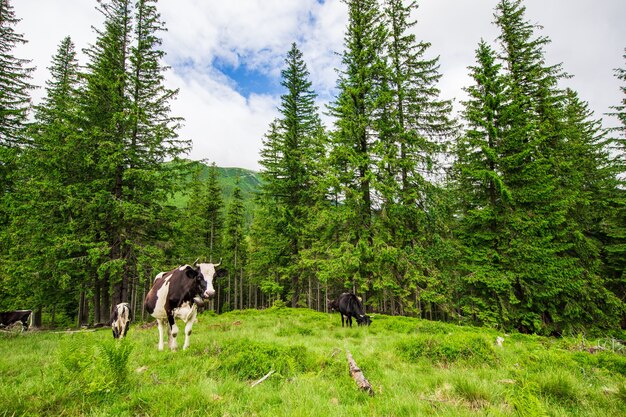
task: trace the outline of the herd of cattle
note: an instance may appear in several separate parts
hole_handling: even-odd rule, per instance
[[[227,275],[226,269],[219,267],[221,263],[196,263],[192,266],[184,265],[167,272],[161,272],[155,278],[153,284],[144,301],[144,307],[147,312],[156,319],[159,333],[158,350],[164,350],[164,332],[167,327],[168,345],[171,350],[176,350],[178,330],[176,319],[181,319],[185,324],[185,341],[182,349],[188,349],[193,325],[197,320],[198,306],[202,306],[203,300],[211,298],[215,293],[212,280]],[[341,314],[342,325],[352,326],[353,317],[359,326],[371,324],[371,318],[365,314],[360,298],[352,293],[343,293],[335,300],[328,302],[328,308],[332,311],[337,311]],[[130,304],[123,302],[113,308],[110,321],[114,338],[122,338],[127,334],[131,319]],[[6,327],[18,322],[22,323],[22,330],[28,330],[28,321],[31,315],[32,310],[19,310],[0,313],[0,327]]]

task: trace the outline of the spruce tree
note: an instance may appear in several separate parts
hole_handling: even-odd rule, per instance
[[[440,99],[437,84],[440,79],[438,57],[427,59],[426,54],[431,45],[422,41],[418,42],[411,30],[418,23],[410,17],[417,8],[417,2],[411,1],[405,5],[403,0],[386,0],[385,5],[385,16],[389,34],[385,46],[388,67],[384,79],[384,92],[378,105],[383,109],[378,124],[380,139],[378,154],[378,188],[383,200],[381,219],[392,240],[384,245],[395,247],[399,252],[389,258],[400,261],[382,265],[383,269],[396,271],[395,275],[397,295],[403,293],[410,296],[401,297],[399,310],[403,311],[412,304],[419,286],[425,287],[425,282],[412,282],[406,278],[424,276],[424,270],[438,268],[428,257],[428,250],[438,241],[436,225],[442,222],[433,215],[439,211],[433,206],[436,192],[434,183],[442,179],[445,146],[455,133],[455,124],[451,119],[451,102]]]
[[[484,323],[494,324],[506,322],[508,318],[507,305],[510,288],[506,278],[506,271],[502,270],[498,260],[500,256],[499,239],[505,228],[501,219],[505,216],[506,204],[511,202],[511,195],[502,176],[500,147],[507,128],[506,113],[505,88],[501,64],[497,62],[495,51],[482,40],[476,52],[476,65],[470,68],[474,84],[466,89],[469,98],[465,103],[464,118],[467,124],[466,132],[459,140],[456,147],[456,160],[453,170],[458,189],[459,219],[457,229],[458,236],[464,246],[464,255],[460,265],[465,273],[464,278],[469,284],[458,303],[462,314]]]
[[[35,323],[41,325],[41,312],[44,306],[50,308],[53,319],[62,307],[71,312],[76,306],[76,302],[85,277],[84,268],[76,268],[76,261],[84,258],[87,249],[84,245],[83,236],[76,233],[76,227],[82,216],[81,204],[76,204],[76,196],[82,192],[81,175],[82,169],[80,119],[77,97],[77,90],[79,86],[79,71],[74,44],[67,36],[60,44],[49,68],[51,77],[47,82],[46,94],[41,103],[35,107],[35,120],[30,128],[31,146],[25,149],[19,163],[19,179],[17,185],[19,192],[15,201],[19,204],[17,214],[13,219],[11,230],[16,238],[12,250],[16,268],[27,269],[22,271],[40,279],[30,283],[29,293],[31,305],[35,308]]]
[[[13,53],[16,47],[27,42],[21,34],[15,32],[14,27],[19,21],[9,0],[0,0],[0,273],[10,267],[6,263],[8,259],[8,253],[12,245],[7,228],[13,215],[18,213],[13,209],[12,196],[19,153],[28,143],[25,131],[27,116],[30,106],[30,91],[34,88],[30,83],[31,73],[35,69],[29,66],[29,60],[19,58]],[[3,278],[0,281],[0,294],[9,294],[12,286]],[[4,304],[4,297],[0,295],[0,306]],[[10,275],[2,273],[3,277]]]
[[[380,132],[376,129],[380,104],[385,98],[385,76],[384,45],[387,34],[382,13],[376,0],[353,1],[347,0],[349,21],[344,38],[343,67],[339,72],[337,99],[329,106],[330,114],[335,117],[335,130],[331,133],[329,163],[334,180],[330,184],[330,195],[334,194],[341,203],[338,207],[334,225],[330,225],[335,231],[329,250],[330,263],[329,268],[337,273],[337,277],[346,287],[354,290],[365,289],[371,286],[374,273],[374,220],[375,200],[376,156],[375,150],[380,148]]]
[[[502,76],[487,71],[494,56],[482,45],[479,49],[479,71],[474,71],[476,86],[469,89],[471,99],[466,105],[466,117],[470,123],[467,139],[461,142],[457,174],[462,191],[461,238],[466,249],[465,266],[466,299],[462,301],[464,310],[480,320],[515,327],[521,331],[556,333],[571,331],[594,324],[609,328],[614,321],[613,307],[603,312],[602,306],[615,304],[612,295],[606,292],[598,273],[598,242],[595,236],[601,216],[585,208],[592,204],[600,211],[602,190],[607,184],[602,139],[595,122],[588,120],[589,113],[575,95],[559,88],[559,81],[566,77],[560,65],[546,66],[544,48],[550,39],[535,36],[535,27],[526,21],[521,1],[501,0],[496,8],[496,23],[500,29]],[[500,86],[490,94],[485,94],[490,86]]]
[[[618,125],[611,129],[613,157],[612,164],[615,170],[616,184],[611,194],[607,200],[610,201],[611,212],[606,225],[606,231],[608,238],[605,246],[607,273],[609,280],[608,286],[619,298],[623,304],[626,299],[626,168],[626,67],[615,69],[615,75],[622,83],[620,89],[623,94],[620,103],[611,107],[612,111],[608,115],[617,119]],[[626,322],[626,311],[622,310],[622,328]],[[626,53],[622,56],[626,60]]]
[[[245,214],[241,189],[239,185],[239,177],[237,177],[235,187],[233,191],[232,199],[228,207],[225,222],[225,231],[224,244],[225,256],[224,260],[227,266],[228,272],[226,295],[221,295],[226,304],[225,310],[230,310],[239,308],[243,308],[243,286],[244,272],[246,267],[248,255],[245,225]]]
[[[197,163],[197,169],[190,187],[189,199],[181,217],[184,219],[180,235],[176,240],[176,245],[180,251],[178,255],[179,259],[195,259],[199,257],[209,262],[217,263],[223,254],[222,246],[224,223],[224,209],[225,205],[222,195],[222,189],[219,182],[219,171],[214,162],[207,168],[203,163]]]
[[[278,274],[287,278],[292,307],[297,307],[302,288],[302,272],[300,268],[300,252],[311,244],[305,241],[304,230],[309,221],[310,210],[317,198],[315,180],[319,174],[318,169],[319,161],[324,155],[323,145],[320,140],[321,124],[315,103],[316,94],[312,90],[308,71],[302,54],[294,42],[285,59],[285,67],[282,71],[281,85],[285,88],[279,109],[281,115],[271,127],[261,152],[261,165],[264,166],[262,192],[265,196],[263,202],[275,205],[279,217],[271,223],[265,225],[268,232],[286,245],[281,251],[283,255],[274,267],[278,269]]]
[[[31,60],[21,59],[13,54],[14,47],[27,43],[22,34],[16,33],[13,28],[20,20],[16,16],[9,0],[0,0],[0,87],[2,91],[0,98],[0,146],[3,153],[3,166],[9,159],[9,150],[17,148],[25,143],[24,131],[27,115],[30,105],[30,91],[34,88],[30,83],[31,74],[34,68],[28,66]],[[4,182],[2,186],[3,192],[5,188]],[[5,173],[1,178],[5,178]]]
[[[139,1],[134,8],[130,0],[99,0],[99,9],[104,17],[104,30],[97,30],[97,41],[86,50],[89,60],[87,67],[86,82],[81,98],[87,140],[91,146],[87,157],[92,164],[87,180],[92,188],[92,199],[87,205],[98,250],[93,250],[91,259],[98,269],[99,279],[94,282],[94,299],[96,319],[101,319],[97,311],[108,311],[111,305],[121,301],[129,301],[137,288],[139,271],[162,267],[157,265],[162,258],[159,241],[167,239],[171,213],[162,204],[180,181],[176,170],[181,164],[165,164],[166,159],[173,159],[189,147],[189,142],[177,138],[176,133],[180,120],[170,115],[169,103],[176,96],[176,91],[165,88],[163,73],[165,69],[160,62],[163,55],[158,34],[164,28],[152,0]]]

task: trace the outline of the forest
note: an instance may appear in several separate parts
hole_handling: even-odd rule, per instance
[[[412,34],[418,2],[403,0],[344,0],[348,13],[334,100],[324,109],[318,108],[305,57],[295,42],[286,53],[281,75],[280,116],[269,123],[259,155],[261,173],[238,171],[234,178],[215,165],[186,159],[192,141],[177,136],[185,115],[173,115],[170,107],[178,92],[166,87],[161,36],[166,27],[158,12],[158,0],[98,0],[97,7],[104,17],[95,42],[84,49],[88,62],[79,64],[74,40],[66,36],[51,59],[43,100],[33,104],[30,61],[13,53],[16,46],[29,41],[14,29],[18,20],[9,0],[0,0],[0,310],[33,309],[36,327],[76,327],[108,323],[111,306],[129,301],[137,321],[144,320],[143,299],[157,273],[197,260],[223,263],[230,273],[216,282],[217,295],[209,307],[217,313],[284,305],[326,311],[328,300],[347,290],[361,296],[367,312],[407,316],[547,335],[574,335],[587,332],[620,334],[626,327],[626,67],[613,69],[625,96],[606,116],[619,126],[607,130],[576,92],[561,85],[568,76],[562,63],[546,63],[547,37],[527,19],[523,0],[499,0],[493,12],[499,37],[478,43],[461,111],[455,114],[451,101],[440,98],[438,58],[429,57],[430,44]],[[334,125],[323,125],[321,114],[330,114]]]

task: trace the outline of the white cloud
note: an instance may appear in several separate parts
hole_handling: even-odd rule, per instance
[[[261,141],[272,119],[277,116],[278,96],[252,95],[246,98],[238,92],[235,83],[212,66],[216,59],[234,66],[243,65],[278,78],[285,55],[293,41],[297,41],[304,55],[322,112],[334,92],[347,18],[347,7],[341,0],[312,0],[160,0],[157,6],[169,31],[162,34],[167,64],[173,68],[168,75],[168,86],[180,88],[179,98],[172,105],[173,115],[185,117],[186,122],[179,135],[193,140],[194,146],[190,156],[195,159],[208,159],[222,166],[240,166],[257,170]],[[626,13],[626,0],[610,0],[592,2],[585,0],[526,0],[527,18],[544,26],[542,33],[553,40],[547,51],[547,64],[563,62],[565,70],[575,76],[567,82],[580,93],[581,98],[589,101],[598,118],[620,100],[619,82],[613,75],[613,69],[625,65],[622,59],[626,29],[622,21]],[[419,7],[414,16],[418,21],[414,29],[419,40],[430,42],[429,57],[439,56],[443,75],[440,86],[444,98],[463,98],[462,88],[469,83],[467,66],[474,64],[474,52],[481,37],[492,43],[498,31],[492,23],[496,0],[418,0]],[[100,28],[102,17],[95,9],[97,2],[93,0],[10,0],[22,22],[16,28],[30,43],[16,51],[19,57],[32,59],[38,68],[34,76],[35,83],[42,86],[48,77],[47,67],[62,38],[70,34],[79,51],[95,40],[91,25]],[[35,96],[36,101],[42,94],[41,90]]]

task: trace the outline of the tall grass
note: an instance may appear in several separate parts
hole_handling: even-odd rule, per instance
[[[522,335],[502,335],[491,329],[469,328],[402,317],[375,316],[371,327],[342,328],[339,317],[303,309],[274,308],[264,311],[245,310],[221,315],[201,314],[196,325],[189,350],[175,352],[157,352],[157,330],[133,325],[124,341],[113,340],[108,330],[75,333],[27,332],[16,336],[0,334],[0,416],[173,416],[395,416],[605,416],[622,415],[626,407],[626,377],[622,371],[623,353],[618,350],[589,353],[575,340],[542,338]],[[370,397],[359,390],[349,375],[346,354],[348,349],[374,388],[375,395]],[[251,384],[271,371],[271,375],[256,387]],[[505,342],[501,348],[494,343],[497,336],[504,336]]]

